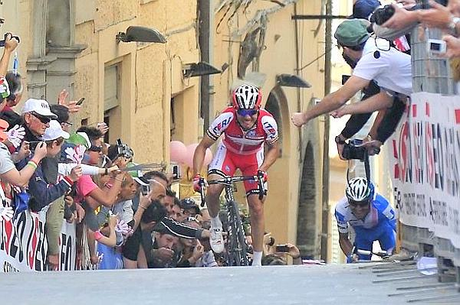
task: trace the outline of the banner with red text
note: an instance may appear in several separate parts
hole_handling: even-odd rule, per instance
[[[400,221],[404,224],[428,229],[441,238],[449,239],[456,248],[460,248],[460,96],[443,96],[438,94],[424,93],[417,93],[412,95],[412,101],[395,133],[386,144],[390,152],[390,164],[394,189],[395,199],[399,212]]]
[[[46,212],[35,213],[27,211],[23,211],[12,221],[0,221],[0,256],[1,272],[32,271],[42,271],[46,270],[46,261],[48,245],[45,232]],[[76,234],[75,225],[63,221],[60,240],[60,270],[75,270],[75,262],[76,248],[75,238]]]

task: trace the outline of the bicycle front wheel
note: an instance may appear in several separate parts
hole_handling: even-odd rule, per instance
[[[227,202],[228,226],[228,247],[227,251],[228,255],[228,266],[248,266],[249,264],[247,253],[247,246],[243,226],[239,212],[238,204],[234,201]]]

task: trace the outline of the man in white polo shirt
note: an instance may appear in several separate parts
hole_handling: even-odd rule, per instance
[[[392,105],[394,95],[404,99],[412,93],[411,61],[410,56],[390,47],[389,42],[384,40],[371,37],[367,30],[368,21],[359,19],[352,19],[341,22],[334,35],[345,56],[356,62],[356,66],[350,79],[338,90],[324,97],[321,102],[305,112],[292,114],[291,119],[294,124],[299,127],[305,124],[312,119],[320,115],[325,114],[340,108],[359,91],[366,87],[373,79],[381,89],[380,93],[358,103],[353,104],[354,109],[347,113],[365,113],[386,108]]]

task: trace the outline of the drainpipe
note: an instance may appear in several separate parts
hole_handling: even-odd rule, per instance
[[[211,52],[212,41],[211,34],[211,21],[213,21],[211,8],[214,2],[211,0],[198,0],[198,12],[199,18],[198,22],[199,30],[199,42],[201,61],[203,61],[211,64],[212,59]],[[210,123],[210,118],[212,103],[211,93],[213,90],[213,85],[209,75],[201,76],[199,109],[200,115],[204,122],[203,131],[207,129]]]
[[[329,147],[329,140],[330,120],[328,115],[325,116],[323,151],[323,164],[322,187],[322,223],[321,246],[321,259],[328,262],[328,247],[329,225]],[[331,89],[331,52],[327,51],[332,48],[332,19],[326,19],[325,36],[325,48],[326,52],[325,57],[325,96],[329,94]],[[332,0],[326,0],[326,7],[325,16],[332,15]]]

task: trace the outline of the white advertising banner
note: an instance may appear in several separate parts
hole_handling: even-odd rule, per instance
[[[441,238],[449,239],[456,248],[460,248],[460,101],[460,96],[442,96],[438,94],[424,93],[417,93],[412,95],[412,101],[396,131],[387,143],[390,154],[392,177],[395,199],[399,212],[400,221],[404,224],[428,229]]]
[[[46,259],[48,246],[45,232],[46,212],[36,213],[25,211],[17,216],[13,221],[0,221],[0,256],[1,272],[34,271],[42,271],[46,270]],[[75,225],[63,221],[59,243],[60,245],[60,263],[59,270],[75,270],[76,242],[76,234]]]

